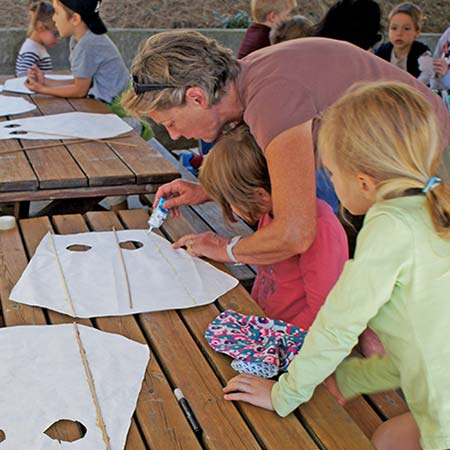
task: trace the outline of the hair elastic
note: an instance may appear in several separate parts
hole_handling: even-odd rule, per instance
[[[430,191],[439,184],[442,180],[438,177],[433,177],[429,178],[425,186],[422,190],[423,193],[426,193]]]

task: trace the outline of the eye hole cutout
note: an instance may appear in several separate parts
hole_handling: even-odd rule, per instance
[[[4,126],[4,128],[17,128],[21,126],[20,124],[16,124],[12,123],[14,124],[9,124]]]
[[[15,130],[17,131],[13,131],[8,134],[12,135],[24,135],[28,134],[28,131],[22,130]]]
[[[0,428],[0,443],[4,442],[6,439],[6,433],[2,430]]]
[[[66,250],[67,250],[75,252],[86,252],[92,249],[92,247],[88,245],[80,244],[72,244],[68,246],[67,245]]]
[[[122,249],[129,250],[136,250],[143,247],[144,245],[142,242],[133,240],[127,240],[129,241],[124,241],[119,243],[119,245]]]
[[[67,419],[60,419],[48,427],[44,432],[50,438],[59,442],[74,442],[84,438],[87,432],[87,428],[79,421],[74,421]]]

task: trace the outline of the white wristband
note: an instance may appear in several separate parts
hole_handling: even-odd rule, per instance
[[[236,258],[233,253],[233,249],[236,244],[238,243],[241,238],[241,236],[237,235],[239,236],[234,236],[231,240],[227,245],[226,248],[227,254],[230,259],[233,263],[239,263],[239,262]]]

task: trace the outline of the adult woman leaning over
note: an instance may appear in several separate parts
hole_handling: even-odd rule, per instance
[[[133,88],[124,98],[124,107],[138,116],[147,116],[164,126],[173,140],[182,136],[213,142],[230,127],[243,121],[249,126],[251,132],[266,158],[271,182],[273,205],[273,221],[250,236],[240,239],[230,250],[229,239],[212,233],[185,236],[175,243],[174,247],[189,246],[193,254],[224,262],[236,261],[253,264],[269,264],[284,260],[296,254],[304,253],[314,241],[316,232],[315,167],[314,142],[320,115],[331,105],[355,82],[367,80],[396,80],[415,87],[429,99],[439,117],[442,133],[442,149],[448,143],[450,134],[448,116],[441,100],[407,73],[371,54],[348,43],[320,38],[307,38],[290,41],[262,49],[239,61],[234,59],[230,50],[194,31],[170,31],[152,35],[139,50],[132,67]],[[162,197],[168,198],[163,205],[176,215],[178,206],[199,204],[210,200],[201,186],[182,180],[177,180],[161,187],[156,194],[156,202]]]

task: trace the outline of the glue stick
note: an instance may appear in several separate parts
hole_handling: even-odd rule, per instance
[[[149,232],[151,232],[153,228],[160,228],[167,216],[169,211],[163,208],[163,205],[166,199],[164,198],[160,198],[160,199],[157,206],[153,211],[148,221],[149,227]]]

